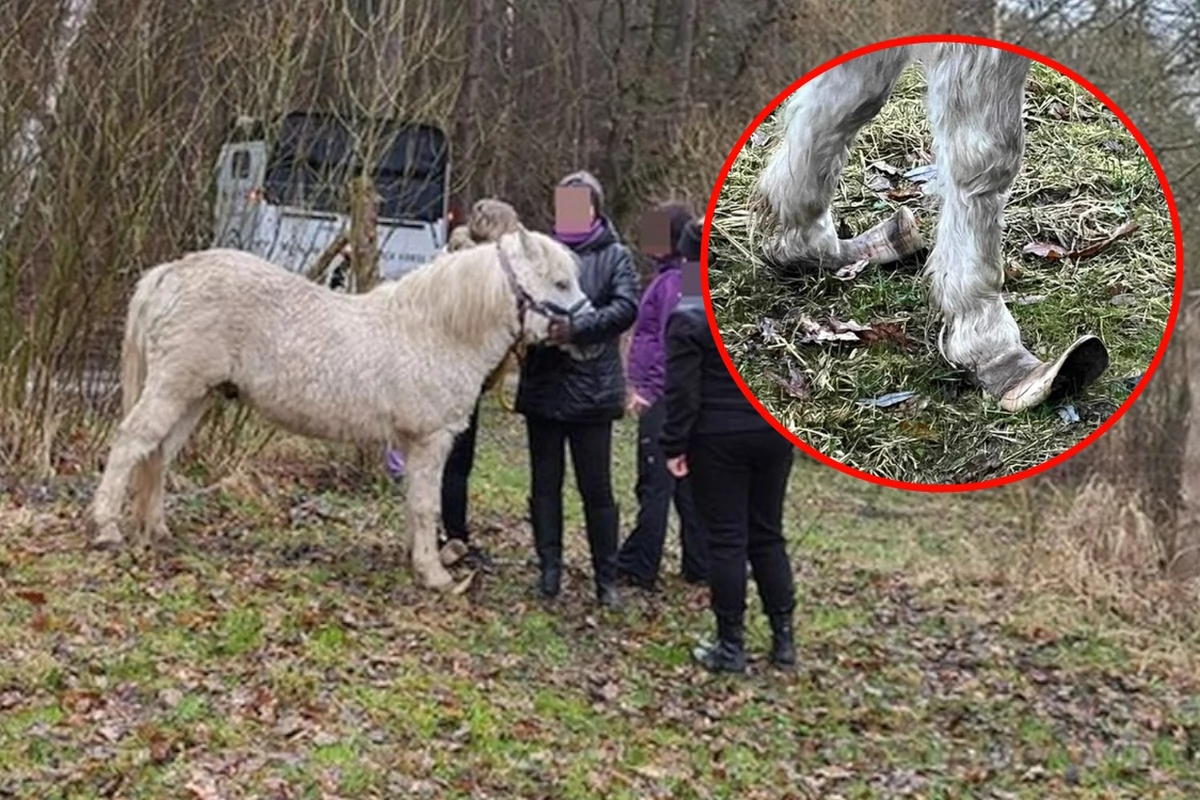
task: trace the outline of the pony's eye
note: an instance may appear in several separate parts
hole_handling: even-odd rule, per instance
[[[554,284],[557,290],[562,291],[567,291],[569,288],[569,282],[564,280],[560,280]]]

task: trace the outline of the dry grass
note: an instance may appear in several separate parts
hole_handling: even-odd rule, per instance
[[[1200,597],[1200,580],[1178,580],[1168,577],[1171,555],[1163,532],[1146,512],[1139,497],[1101,479],[1092,479],[1076,492],[1065,494],[1038,492],[1038,502],[1044,504],[1044,519],[1019,555],[1004,560],[1005,579],[1021,585],[1027,594],[1070,598],[1088,608],[1109,610],[1146,628],[1194,626],[1194,612]]]
[[[1170,216],[1158,178],[1133,137],[1097,99],[1057,72],[1035,64],[1029,83],[1026,108],[1027,153],[1007,210],[1004,246],[1009,304],[1029,348],[1041,358],[1052,358],[1084,332],[1098,334],[1110,349],[1111,367],[1092,388],[1069,401],[1080,420],[1067,422],[1057,408],[1046,406],[1013,416],[970,385],[936,353],[937,322],[914,264],[869,268],[851,282],[817,275],[786,285],[768,277],[758,257],[765,224],[750,211],[750,194],[777,131],[774,117],[762,125],[766,144],[746,147],[734,163],[719,198],[712,229],[712,301],[724,341],[743,378],[773,415],[811,446],[851,467],[897,480],[934,484],[982,481],[1034,467],[1085,439],[1120,407],[1150,363],[1161,340],[1171,306],[1176,258]],[[864,183],[879,174],[867,166],[880,159],[903,170],[930,163],[930,134],[923,107],[924,76],[915,66],[905,72],[891,101],[859,137],[834,202],[835,215],[853,231],[864,230],[905,203],[914,209],[927,242],[932,242],[936,220],[924,196],[891,200]],[[888,344],[868,348],[797,344],[790,340],[801,315],[817,319],[829,315],[866,324],[890,322],[901,326],[915,345],[907,352]],[[1080,261],[1031,261],[1020,254],[1029,241],[1047,241],[1069,246],[1091,243],[1132,218],[1139,230],[1096,257]],[[875,410],[855,402],[897,391],[916,391],[919,397],[900,409]],[[811,391],[805,399],[790,397],[770,375],[788,376],[795,370],[805,375]],[[763,319],[769,319],[779,338],[762,335]],[[907,180],[893,177],[896,190],[914,188]]]

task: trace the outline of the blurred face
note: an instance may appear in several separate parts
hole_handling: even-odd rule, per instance
[[[558,186],[555,190],[555,229],[562,233],[583,233],[589,230],[595,219],[595,211],[592,205],[590,192],[586,186],[573,185],[575,186]]]
[[[670,221],[669,217],[665,211],[658,209],[653,209],[643,215],[640,228],[640,236],[643,252],[652,257],[659,258],[669,256],[673,250],[671,238]]]

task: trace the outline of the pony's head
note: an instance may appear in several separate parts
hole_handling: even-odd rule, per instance
[[[529,345],[547,342],[551,320],[571,317],[592,311],[591,303],[580,287],[578,274],[579,264],[574,254],[566,247],[547,235],[524,228],[501,236],[497,241],[502,269],[506,274],[520,314],[524,341]],[[571,352],[575,349],[568,345],[564,348]]]

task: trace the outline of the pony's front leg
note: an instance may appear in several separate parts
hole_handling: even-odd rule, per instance
[[[839,241],[829,207],[853,142],[861,128],[880,111],[912,55],[908,47],[895,47],[862,56],[825,72],[800,88],[785,106],[783,140],[759,178],[756,190],[759,202],[776,217],[779,231],[763,245],[763,259],[776,266],[805,269],[837,267],[865,258],[881,263],[898,259],[922,246],[913,216],[903,208],[897,216],[853,240]]]
[[[1000,296],[1004,278],[1001,237],[1002,216],[1009,189],[1020,168],[1024,145],[1022,107],[1029,60],[989,46],[943,45],[929,70],[928,103],[943,198],[936,243],[928,265],[934,299],[944,318],[938,345],[947,361],[966,370],[1010,412],[1032,407],[1057,394],[1079,389],[1095,380],[1108,365],[1107,351],[1097,337],[1082,337],[1053,363],[1044,364],[1023,346],[1018,325]]]
[[[438,517],[440,512],[442,476],[444,465],[453,444],[453,432],[444,430],[414,442],[406,454],[407,468],[407,498],[409,509],[408,530],[406,534],[411,544],[411,557],[414,570],[428,589],[447,589],[454,580],[441,562],[437,546]]]

